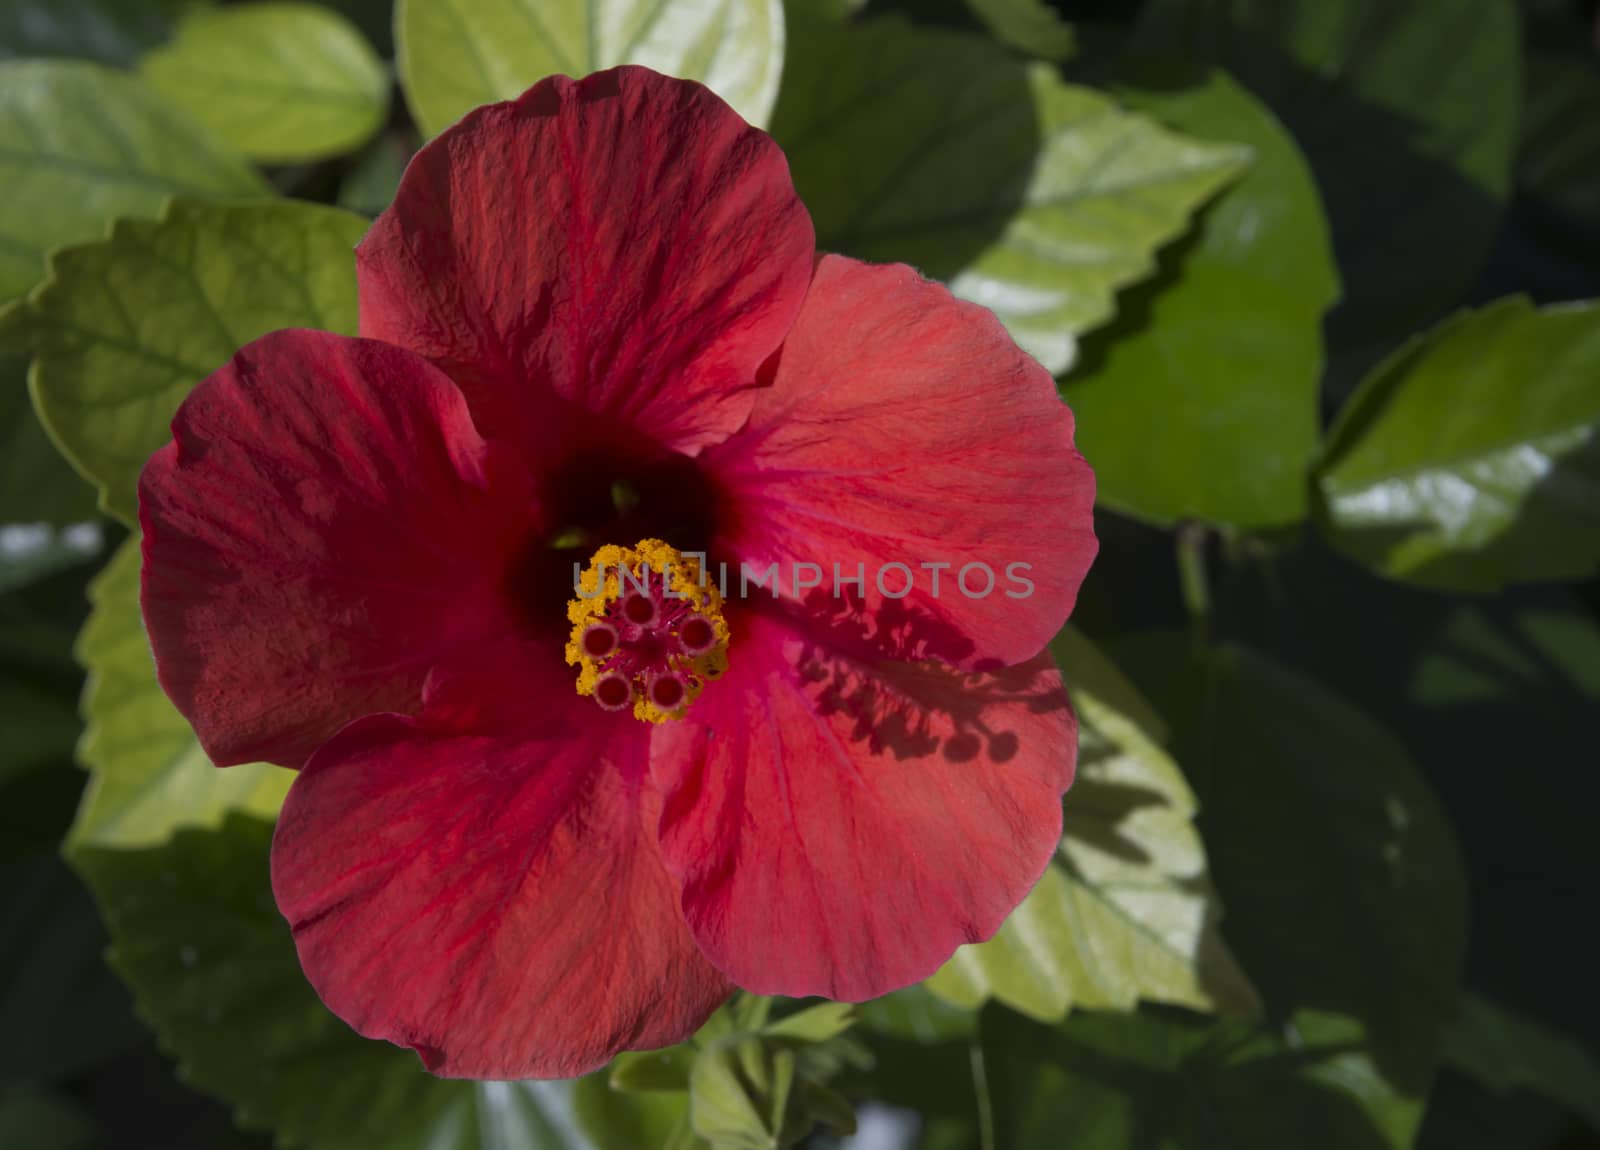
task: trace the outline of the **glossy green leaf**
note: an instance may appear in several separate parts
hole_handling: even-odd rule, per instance
[[[1600,1130],[1600,1061],[1579,1043],[1476,996],[1468,996],[1459,1022],[1446,1034],[1444,1057],[1453,1068],[1472,1076],[1500,1094],[1523,1088],[1546,1096],[1582,1115],[1596,1130]]]
[[[200,197],[235,197],[267,194],[268,188],[242,160],[216,149],[186,118],[148,91],[136,78],[82,62],[25,60],[0,63],[0,178],[7,190],[7,209],[0,221],[0,302],[26,292],[45,275],[45,255],[57,246],[102,236],[113,216],[155,215],[166,198],[178,194]]]
[[[319,159],[353,150],[372,136],[386,121],[390,83],[386,69],[359,31],[339,14],[312,4],[269,2],[191,11],[178,26],[176,40],[144,58],[139,69],[150,87],[219,138],[254,159],[278,163]]]
[[[100,486],[102,507],[131,523],[136,515],[136,477],[151,453],[168,440],[171,416],[193,386],[227,361],[244,344],[275,328],[308,327],[353,334],[357,323],[353,250],[369,221],[341,210],[302,203],[229,204],[174,201],[158,221],[119,220],[106,240],[61,251],[52,258],[50,278],[29,297],[23,317],[37,351],[31,380],[40,413],[58,444],[79,469]]]
[[[1160,278],[1131,292],[1117,323],[1094,338],[1079,369],[1065,380],[1064,396],[1076,411],[1079,447],[1095,469],[1100,503],[1161,526],[1194,517],[1245,529],[1265,529],[1294,524],[1306,514],[1306,476],[1318,442],[1318,395],[1323,365],[1322,316],[1339,294],[1338,280],[1317,189],[1296,144],[1265,108],[1225,75],[1217,72],[1199,87],[1167,91],[1127,89],[1128,101],[1187,132],[1249,144],[1256,158],[1246,176],[1206,212],[1196,234],[1164,255]]]
[[[217,827],[230,812],[240,811],[270,818],[276,815],[294,773],[262,763],[216,769],[202,751],[189,726],[160,689],[139,609],[139,538],[127,541],[91,587],[93,612],[80,637],[77,652],[89,675],[83,703],[86,726],[78,757],[93,774],[69,838],[69,846],[131,848],[160,844],[184,826]]]
[[[1043,59],[1064,60],[1072,57],[1076,48],[1076,39],[1072,29],[1050,5],[1047,0],[967,0],[967,4],[996,38],[1009,47]]]
[[[1078,335],[1110,319],[1117,290],[1152,273],[1156,249],[1184,232],[1194,211],[1240,173],[1248,156],[1243,149],[1176,136],[1089,89],[1063,84],[1046,65],[1028,67],[987,39],[921,28],[887,19],[796,35],[772,131],[789,156],[791,172],[816,224],[819,248],[880,262],[903,261],[949,284],[954,292],[994,310],[1021,345],[1054,372],[1073,362]]]
[[[784,20],[781,0],[589,0],[585,3],[550,4],[545,0],[398,0],[396,23],[400,72],[412,113],[427,135],[435,135],[477,105],[513,98],[552,73],[579,76],[624,63],[642,64],[664,73],[705,82],[756,126],[765,124],[777,94],[783,62]]]
[[[1333,430],[1318,478],[1324,520],[1335,545],[1383,574],[1438,588],[1489,591],[1520,580],[1580,578],[1600,569],[1600,304],[1562,305],[1540,310],[1519,296],[1455,317],[1380,365],[1362,385]]]
[[[236,813],[214,829],[180,829],[161,845],[123,851],[77,840],[70,855],[100,903],[113,940],[111,962],[135,992],[140,1009],[190,1085],[232,1103],[243,1126],[273,1129],[280,1140],[321,1150],[590,1150],[592,1144],[576,1125],[569,1082],[456,1082],[430,1077],[410,1050],[360,1038],[322,1006],[300,970],[289,929],[273,904],[268,875],[271,823]]]
[[[1459,1008],[1465,928],[1465,882],[1453,835],[1438,803],[1393,736],[1362,713],[1292,670],[1236,646],[1194,651],[1180,635],[1154,634],[1125,639],[1113,648],[1121,663],[1172,723],[1175,748],[1197,793],[1215,881],[1228,905],[1228,940],[1261,993],[1271,1024],[1247,1040],[1227,1023],[1204,1042],[1213,1054],[1225,1054],[1237,1042],[1344,1099],[1323,1109],[1360,1108],[1376,1134],[1365,1141],[1339,1141],[1333,1118],[1304,1109],[1305,1140],[1260,1140],[1261,1146],[1408,1146],[1422,1114],[1444,1030]],[[1246,1076],[1234,1084],[1242,1099],[1258,1103],[1262,1130],[1281,1131],[1295,1116],[1260,1104],[1274,1095]]]
[[[1526,58],[1524,104],[1516,175],[1519,188],[1588,232],[1592,240],[1600,243],[1600,115],[1600,50],[1595,47],[1596,34],[1577,7],[1566,0],[1526,0]]]
[[[1080,1008],[1132,1010],[1140,1000],[1164,1002],[1249,1018],[1260,1012],[1258,999],[1221,939],[1221,908],[1207,870],[1205,849],[1194,826],[1196,802],[1180,771],[1152,734],[1133,717],[1150,709],[1112,663],[1071,627],[1051,645],[1071,692],[1080,727],[1078,776],[1066,799],[1062,844],[1053,863],[1035,889],[990,942],[962,948],[926,986],[955,1004],[972,1007],[991,997],[1041,1021],[1057,1020]]]
[[[0,59],[15,57],[60,57],[90,59],[116,65],[132,64],[143,52],[165,40],[182,8],[194,0],[0,0]]]
[[[1335,344],[1373,357],[1456,303],[1471,284],[1494,239],[1510,180],[1519,108],[1520,71],[1518,14],[1514,0],[1154,0],[1143,9],[1140,48],[1158,56],[1228,69],[1282,120],[1309,159],[1326,202],[1347,294],[1328,328]]]
[[[43,523],[58,527],[90,520],[97,514],[93,489],[66,462],[48,438],[34,412],[26,384],[27,361],[0,356],[0,523]]]

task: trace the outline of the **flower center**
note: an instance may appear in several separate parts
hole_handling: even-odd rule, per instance
[[[631,709],[635,717],[653,724],[681,718],[708,682],[726,672],[729,635],[718,588],[706,578],[699,561],[656,539],[645,539],[632,548],[603,545],[580,574],[566,614],[573,628],[566,649],[566,662],[579,668],[576,690],[607,711]]]

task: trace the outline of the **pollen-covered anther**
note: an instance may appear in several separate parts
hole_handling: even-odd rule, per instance
[[[718,589],[707,580],[698,561],[657,540],[643,540],[631,549],[610,545],[598,549],[587,568],[576,572],[575,595],[567,610],[572,632],[566,651],[567,662],[580,668],[575,688],[609,711],[631,708],[635,718],[657,723],[682,717],[708,683],[726,672],[729,634]]]

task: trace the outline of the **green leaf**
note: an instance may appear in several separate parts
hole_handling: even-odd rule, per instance
[[[762,1032],[766,1037],[786,1039],[804,1043],[822,1043],[839,1036],[851,1027],[855,1020],[856,1005],[852,1003],[824,1002],[804,1009],[767,1025]]]
[[[1364,353],[1366,362],[1458,302],[1476,275],[1495,237],[1509,186],[1519,111],[1520,63],[1518,18],[1513,0],[1153,0],[1144,10],[1137,43],[1151,56],[1179,56],[1200,67],[1224,66],[1274,111],[1307,154],[1326,202],[1347,296],[1329,322],[1332,343]]]
[[[1295,143],[1269,112],[1224,74],[1215,73],[1200,87],[1170,91],[1125,89],[1128,101],[1182,130],[1248,144],[1256,155],[1249,173],[1205,214],[1197,234],[1164,255],[1160,278],[1132,292],[1117,323],[1091,341],[1082,368],[1066,380],[1064,395],[1077,414],[1078,445],[1095,469],[1100,503],[1160,526],[1195,517],[1252,531],[1294,524],[1306,515],[1306,474],[1316,451],[1319,425],[1318,394],[1324,361],[1320,319],[1339,294],[1338,280],[1317,189]]]
[[[118,220],[108,239],[58,252],[52,259],[50,278],[29,297],[24,316],[37,351],[31,381],[40,414],[58,444],[78,468],[101,488],[101,506],[130,523],[136,518],[136,478],[149,456],[169,439],[172,414],[193,386],[226,362],[243,345],[273,329],[302,326],[352,334],[357,326],[353,250],[369,221],[341,210],[291,201],[232,204],[173,201],[158,221]]]
[[[705,1150],[706,1144],[690,1130],[688,1117],[687,1070],[685,1065],[683,1082],[672,1092],[655,1092],[619,1098],[616,1091],[623,1088],[610,1086],[604,1073],[590,1075],[573,1083],[573,1104],[579,1125],[598,1150]],[[673,1047],[675,1051],[689,1048]]]
[[[234,813],[216,829],[178,831],[162,844],[137,850],[112,849],[76,839],[69,854],[100,902],[113,939],[112,963],[134,991],[141,1011],[191,1086],[231,1101],[245,1127],[273,1129],[284,1144],[306,1144],[317,1150],[590,1150],[592,1143],[576,1128],[569,1082],[457,1082],[430,1077],[410,1050],[360,1038],[322,1006],[301,972],[289,930],[273,903],[268,873],[272,825],[260,819]]]
[[[203,753],[188,724],[173,707],[159,685],[139,609],[140,541],[136,536],[125,543],[91,587],[92,614],[79,639],[77,653],[89,675],[82,706],[87,727],[78,754],[93,774],[69,838],[69,847],[141,847],[166,842],[180,826],[216,827],[235,810],[275,818],[294,774],[288,770],[260,763],[216,769]]]
[[[400,76],[413,114],[427,136],[437,134],[477,105],[514,98],[540,79],[558,73],[579,76],[625,63],[642,64],[664,73],[705,82],[753,124],[764,125],[777,94],[783,59],[784,19],[781,0],[608,0],[555,4],[542,0],[398,0],[396,22]]]
[[[43,523],[58,527],[90,520],[97,515],[93,490],[78,476],[50,442],[32,408],[26,382],[26,361],[0,356],[0,523]]]
[[[1600,118],[1593,113],[1600,104],[1600,52],[1595,49],[1595,34],[1578,8],[1565,0],[1529,0],[1525,4],[1527,41],[1524,104],[1516,175],[1519,188],[1570,221],[1587,230],[1590,240],[1600,244]]]
[[[975,1007],[991,996],[1041,1021],[1059,1020],[1078,1008],[1132,1010],[1142,998],[1248,1018],[1258,1015],[1261,1004],[1220,937],[1221,909],[1207,871],[1205,850],[1194,827],[1195,799],[1174,762],[1133,716],[1150,710],[1112,663],[1070,627],[1051,645],[1072,694],[1080,725],[1078,777],[1066,798],[1062,843],[1055,860],[1038,885],[989,943],[964,947],[926,984],[930,990],[958,1005]]]
[[[26,292],[44,276],[44,256],[55,247],[100,236],[113,216],[154,215],[168,196],[233,197],[267,194],[268,188],[242,160],[217,150],[183,117],[148,91],[136,78],[86,63],[27,60],[0,63],[0,179],[7,188],[8,208],[0,225],[0,302]]]
[[[1274,1060],[1359,1104],[1390,1146],[1410,1145],[1430,1086],[1443,1029],[1458,1011],[1465,927],[1464,875],[1453,835],[1438,803],[1392,734],[1309,679],[1242,648],[1193,649],[1179,636],[1153,633],[1116,644],[1119,660],[1167,717],[1198,798],[1215,881],[1227,903],[1229,941],[1261,993],[1271,1026],[1257,1033]],[[1307,1122],[1309,1140],[1263,1141],[1262,1145],[1346,1146],[1315,1120]],[[1231,1043],[1218,1036],[1214,1043],[1225,1053]],[[1282,1123],[1293,1115],[1270,1111]]]
[[[627,1092],[682,1092],[688,1089],[690,1072],[695,1056],[695,1048],[688,1044],[682,1044],[655,1051],[624,1053],[612,1061],[608,1082],[612,1089]]]
[[[929,991],[924,984],[917,984],[861,1004],[858,1008],[858,1019],[862,1029],[871,1034],[888,1036],[927,1045],[974,1037],[976,1031],[976,1014],[970,1009],[959,1007]]]
[[[1400,1105],[1370,1064],[1349,1051],[1361,1044],[1360,1028],[1303,1015],[1282,1035],[1233,1023],[1209,1023],[1171,1011],[1120,1015],[1076,1014],[1053,1029],[1001,1012],[986,1012],[983,1023],[997,1131],[994,1144],[1012,1150],[1060,1150],[1063,1130],[1072,1130],[1072,1150],[1127,1150],[1131,1147],[1174,1150],[1404,1150],[1410,1146],[1421,1106]]]
[[[1334,427],[1318,477],[1323,521],[1338,548],[1385,575],[1444,590],[1493,591],[1513,581],[1582,578],[1600,568],[1600,303],[1539,308],[1516,296],[1456,317],[1397,353],[1367,378]]]
[[[139,69],[149,86],[221,139],[254,159],[277,163],[314,160],[355,150],[383,126],[388,110],[389,79],[383,64],[355,27],[341,15],[316,5],[293,3],[254,3],[219,9],[194,8],[180,23],[175,41],[144,58]]]
[[[966,0],[969,7],[999,41],[1012,48],[1043,59],[1060,61],[1072,58],[1076,49],[1076,39],[1072,29],[1045,0]]]
[[[955,293],[994,310],[1022,346],[1054,372],[1073,362],[1077,335],[1110,319],[1117,290],[1153,272],[1155,250],[1187,229],[1192,212],[1238,175],[1248,156],[1241,148],[1184,139],[1123,110],[1095,90],[1063,84],[1046,65],[1026,66],[989,40],[884,20],[832,29],[813,29],[796,36],[772,129],[816,224],[819,247],[879,262],[904,261],[949,284]]]
[[[1473,1077],[1500,1094],[1527,1088],[1566,1106],[1582,1116],[1595,1129],[1600,1131],[1600,1061],[1575,1041],[1475,996],[1467,997],[1461,1019],[1446,1035],[1443,1057],[1454,1068]]]
[[[14,57],[62,57],[90,59],[111,64],[132,64],[144,51],[164,41],[181,9],[193,0],[0,0],[0,59]]]

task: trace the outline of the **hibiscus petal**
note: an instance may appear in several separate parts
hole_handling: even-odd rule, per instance
[[[781,353],[772,386],[759,394],[747,428],[706,455],[707,465],[738,500],[723,545],[759,575],[776,562],[784,593],[794,595],[796,564],[813,564],[799,579],[821,587],[802,596],[824,613],[844,594],[864,598],[868,617],[903,593],[906,607],[945,627],[927,627],[925,656],[972,667],[1012,664],[1034,656],[1065,622],[1094,554],[1092,473],[1073,445],[1073,419],[1048,372],[1018,348],[992,313],[957,298],[904,265],[876,266],[828,255],[820,262],[804,307]],[[833,580],[864,576],[864,591]]]
[[[194,727],[207,753],[220,765],[261,760],[296,766],[345,723],[366,713],[415,710],[428,669],[445,653],[512,628],[503,590],[507,571],[532,527],[533,509],[521,465],[477,435],[460,392],[435,366],[399,348],[317,332],[287,331],[263,337],[193,391],[174,418],[175,441],[152,456],[140,479],[140,517],[144,535],[143,608],[162,686]]]
[[[543,387],[589,412],[615,418],[671,448],[690,454],[736,429],[749,411],[757,368],[780,344],[803,300],[814,257],[814,232],[778,147],[703,85],[623,66],[575,81],[560,75],[541,82],[516,101],[479,108],[422,150],[408,168],[396,197],[358,249],[362,333],[422,352],[439,363],[467,390],[480,427],[491,436],[540,438],[528,396]]]
[[[684,915],[707,957],[741,986],[758,993],[862,1001],[926,978],[962,944],[988,938],[1040,877],[1060,839],[1062,793],[1071,782],[1076,758],[1076,726],[1058,673],[1047,656],[991,674],[966,674],[933,664],[875,658],[814,641],[791,624],[751,615],[734,638],[732,671],[709,687],[684,720],[660,728],[652,745],[651,771],[666,795],[660,835],[667,864],[682,882]]]
[[[731,989],[698,952],[677,909],[677,889],[660,861],[653,830],[661,802],[644,777],[645,729],[631,719],[517,739],[428,730],[419,720],[375,715],[352,724],[315,755],[291,787],[273,843],[273,883],[278,905],[292,926],[304,971],[327,1006],[362,1034],[414,1048],[431,1071],[445,1076],[499,1079],[570,1077],[598,1068],[621,1049],[658,1047],[688,1038]]]

